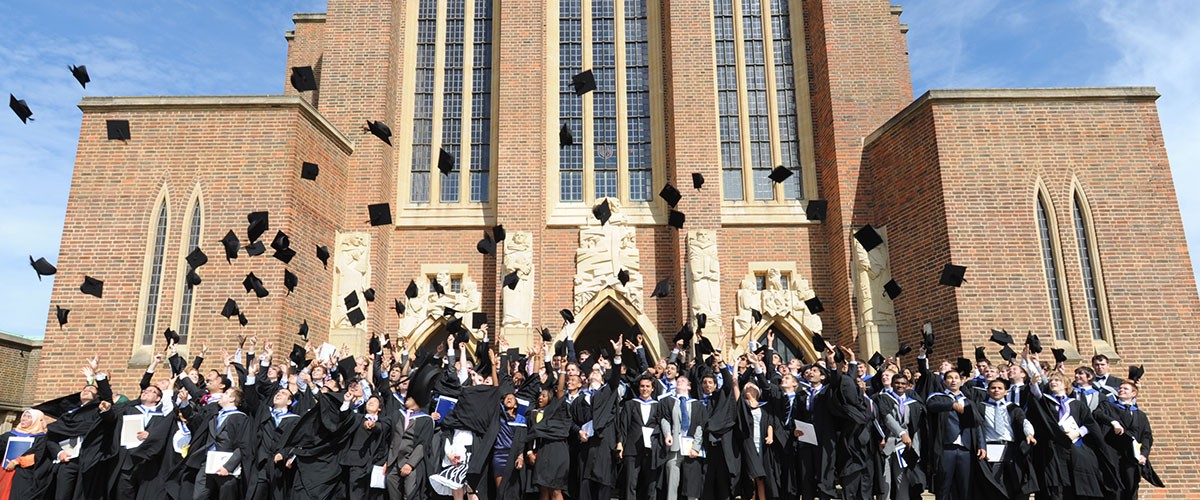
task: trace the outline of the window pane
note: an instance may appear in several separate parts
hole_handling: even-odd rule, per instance
[[[789,6],[787,0],[770,0],[772,31],[773,38],[772,51],[774,65],[780,148],[781,155],[780,164],[799,174],[802,170],[799,150],[800,144],[797,132],[797,114],[790,26]],[[802,179],[804,175],[794,175],[784,183],[784,199],[803,199]]]
[[[618,197],[617,172],[618,168],[617,139],[617,96],[615,38],[614,24],[615,10],[614,0],[593,0],[592,5],[592,68],[596,81],[597,89],[591,93],[593,106],[594,176],[594,197],[598,199],[604,197]]]
[[[415,77],[415,91],[413,115],[411,180],[410,189],[410,203],[428,203],[430,199],[430,178],[433,120],[434,80],[437,0],[420,0],[419,7]]]
[[[631,201],[651,201],[652,183],[651,133],[649,78],[650,80],[646,7],[645,0],[625,0],[626,103],[628,148],[629,197]]]
[[[1077,198],[1074,204],[1074,219],[1078,246],[1080,253],[1080,258],[1083,275],[1089,315],[1089,322],[1092,334],[1094,340],[1105,340],[1101,326],[1096,289],[1096,282],[1091,261],[1090,248],[1090,243],[1081,206]]]
[[[440,201],[444,203],[454,203],[460,200],[461,145],[463,74],[465,0],[446,0],[446,9],[444,55],[442,126],[441,147],[455,159],[453,169],[447,174],[442,174],[440,188]]]
[[[157,220],[149,281],[148,285],[146,307],[144,313],[144,321],[142,345],[153,345],[155,337],[155,327],[157,308],[160,293],[161,283],[162,266],[164,257],[167,226],[167,212],[166,201],[164,200],[157,215]]]
[[[1037,211],[1044,263],[1055,332],[1055,339],[1060,340],[1066,340],[1063,312],[1061,306],[1056,270],[1057,262],[1057,257],[1053,252],[1047,215],[1043,199],[1039,197],[1037,207]]]
[[[178,333],[180,337],[180,343],[186,344],[190,327],[190,319],[194,298],[194,288],[185,281],[181,304],[180,316],[178,327]],[[189,238],[187,246],[184,251],[185,255],[191,252],[199,246],[202,218],[202,213],[199,201],[193,206],[190,218],[189,231]]]
[[[754,200],[774,200],[774,186],[767,176],[773,167],[771,155],[770,129],[765,68],[765,61],[760,0],[743,0],[742,20],[744,44],[747,105],[747,113],[750,123],[750,140],[751,166],[753,174]]]
[[[572,76],[582,71],[582,10],[580,0],[560,0],[559,51],[560,80],[561,84],[559,100],[560,124],[567,126],[574,138],[574,144],[559,148],[560,190],[560,200],[566,202],[578,202],[583,200],[583,145],[584,139],[582,98],[575,95],[571,84]]]
[[[741,139],[738,117],[739,111],[735,37],[732,0],[714,0],[714,35],[716,46],[719,125],[719,133],[721,144],[721,158],[723,199],[728,200],[744,200],[742,176]]]
[[[475,15],[473,52],[471,130],[470,181],[470,202],[487,202],[490,194],[489,188],[491,149],[491,76],[492,52],[491,48],[492,24],[491,14],[492,0],[475,0]]]

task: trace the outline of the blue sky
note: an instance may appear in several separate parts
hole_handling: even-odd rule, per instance
[[[323,0],[271,0],[231,1],[129,0],[110,2],[9,0],[0,34],[0,95],[10,93],[30,102],[36,121],[24,126],[8,109],[0,112],[0,284],[0,330],[35,337],[42,336],[48,312],[52,279],[37,281],[26,256],[44,257],[56,264],[81,115],[76,105],[83,95],[203,95],[280,93],[286,78],[284,32],[292,28],[292,13],[325,11]],[[1009,0],[1004,2],[971,0],[908,0],[901,21],[909,25],[909,45],[915,94],[934,88],[1151,85],[1164,96],[1158,101],[1168,152],[1194,262],[1200,254],[1193,246],[1200,240],[1200,170],[1200,55],[1200,1],[1168,0],[1150,2]],[[93,80],[84,91],[66,69],[72,64],[86,64]]]

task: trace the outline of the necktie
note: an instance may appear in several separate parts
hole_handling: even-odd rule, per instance
[[[790,422],[795,400],[796,394],[792,393],[787,395],[788,400],[788,404],[787,421]]]
[[[225,410],[221,410],[218,415],[217,422],[217,430],[219,431],[221,430],[226,419],[228,415],[236,411],[236,409],[227,409]]]
[[[688,400],[687,396],[679,398],[681,417],[682,434],[687,434],[690,427],[690,417],[688,405]]]
[[[275,425],[278,426],[281,418],[286,412],[285,410],[272,409],[271,412]]]
[[[1056,399],[1058,403],[1058,417],[1060,421],[1067,415],[1069,411],[1069,407],[1068,403],[1069,399],[1067,396],[1057,396]]]

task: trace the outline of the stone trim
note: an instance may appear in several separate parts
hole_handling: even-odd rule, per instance
[[[21,347],[28,347],[30,350],[43,348],[43,340],[34,339],[16,335],[1,331],[0,332],[0,343],[14,344]]]
[[[227,96],[146,96],[124,97],[84,97],[77,106],[84,112],[154,111],[166,109],[225,108],[253,109],[286,108],[293,107],[299,109],[301,113],[323,133],[335,142],[345,154],[351,154],[355,148],[355,144],[322,115],[312,104],[299,96],[291,95],[231,95]]]
[[[302,23],[325,23],[327,18],[327,13],[295,13],[292,18],[293,23],[297,24]]]

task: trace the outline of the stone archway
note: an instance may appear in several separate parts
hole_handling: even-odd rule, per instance
[[[611,288],[605,288],[596,293],[588,302],[575,313],[576,327],[573,339],[578,348],[590,348],[604,346],[618,335],[625,332],[633,325],[637,325],[644,336],[648,359],[657,359],[666,348],[653,323],[643,314],[637,311],[624,295]]]
[[[753,326],[748,332],[747,338],[751,338],[760,341],[770,328],[774,328],[778,336],[798,349],[804,363],[811,363],[818,359],[818,354],[812,344],[811,339],[812,332],[807,331],[802,324],[789,317],[780,317],[770,321],[763,321]],[[734,352],[733,357],[742,353]]]

